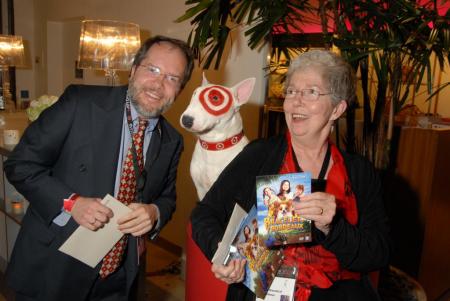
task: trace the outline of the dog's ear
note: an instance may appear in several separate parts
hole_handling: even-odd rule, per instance
[[[236,85],[231,88],[234,92],[235,98],[239,106],[240,106],[247,102],[249,99],[252,93],[256,80],[256,78],[249,78],[242,81]]]
[[[209,84],[209,83],[206,77],[205,72],[202,73],[203,78],[201,86],[204,86]]]

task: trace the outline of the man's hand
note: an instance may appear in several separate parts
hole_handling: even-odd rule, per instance
[[[232,259],[226,266],[224,265],[213,264],[211,270],[214,274],[216,278],[221,280],[228,284],[242,282],[244,278],[245,274],[245,269],[246,259]]]
[[[150,231],[154,226],[158,218],[158,211],[156,205],[152,204],[132,203],[127,206],[133,211],[118,219],[117,222],[119,226],[118,229],[125,234],[130,234],[134,236],[139,236],[144,234]]]
[[[93,198],[83,197],[80,196],[72,207],[71,214],[74,220],[80,225],[93,231],[95,231],[100,228],[104,226],[104,224],[108,223],[109,219],[113,217],[113,213],[111,209],[101,204],[101,199],[97,198]]]

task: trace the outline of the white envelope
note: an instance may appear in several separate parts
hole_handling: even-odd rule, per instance
[[[59,249],[60,251],[69,255],[92,267],[95,267],[119,240],[123,235],[123,233],[117,229],[117,219],[131,211],[127,206],[108,194],[104,198],[101,202],[113,211],[114,215],[107,224],[105,224],[103,228],[93,231],[81,226],[77,228],[74,232]]]

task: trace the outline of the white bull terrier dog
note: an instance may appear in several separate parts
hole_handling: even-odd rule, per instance
[[[248,144],[248,140],[243,131],[242,119],[239,112],[239,108],[248,101],[255,84],[255,78],[247,78],[231,88],[226,87],[219,85],[210,84],[203,74],[203,81],[201,86],[195,90],[192,97],[189,105],[180,118],[181,126],[187,130],[195,133],[198,137],[198,142],[195,147],[192,157],[190,168],[190,173],[196,188],[199,200],[201,200],[223,170],[242,149]]]

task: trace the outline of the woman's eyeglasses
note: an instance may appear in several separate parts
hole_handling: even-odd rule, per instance
[[[307,89],[297,90],[293,88],[287,88],[285,91],[284,95],[286,99],[294,99],[298,96],[299,96],[305,101],[314,102],[318,100],[320,96],[333,94],[331,93],[321,93],[318,91],[314,89]]]

